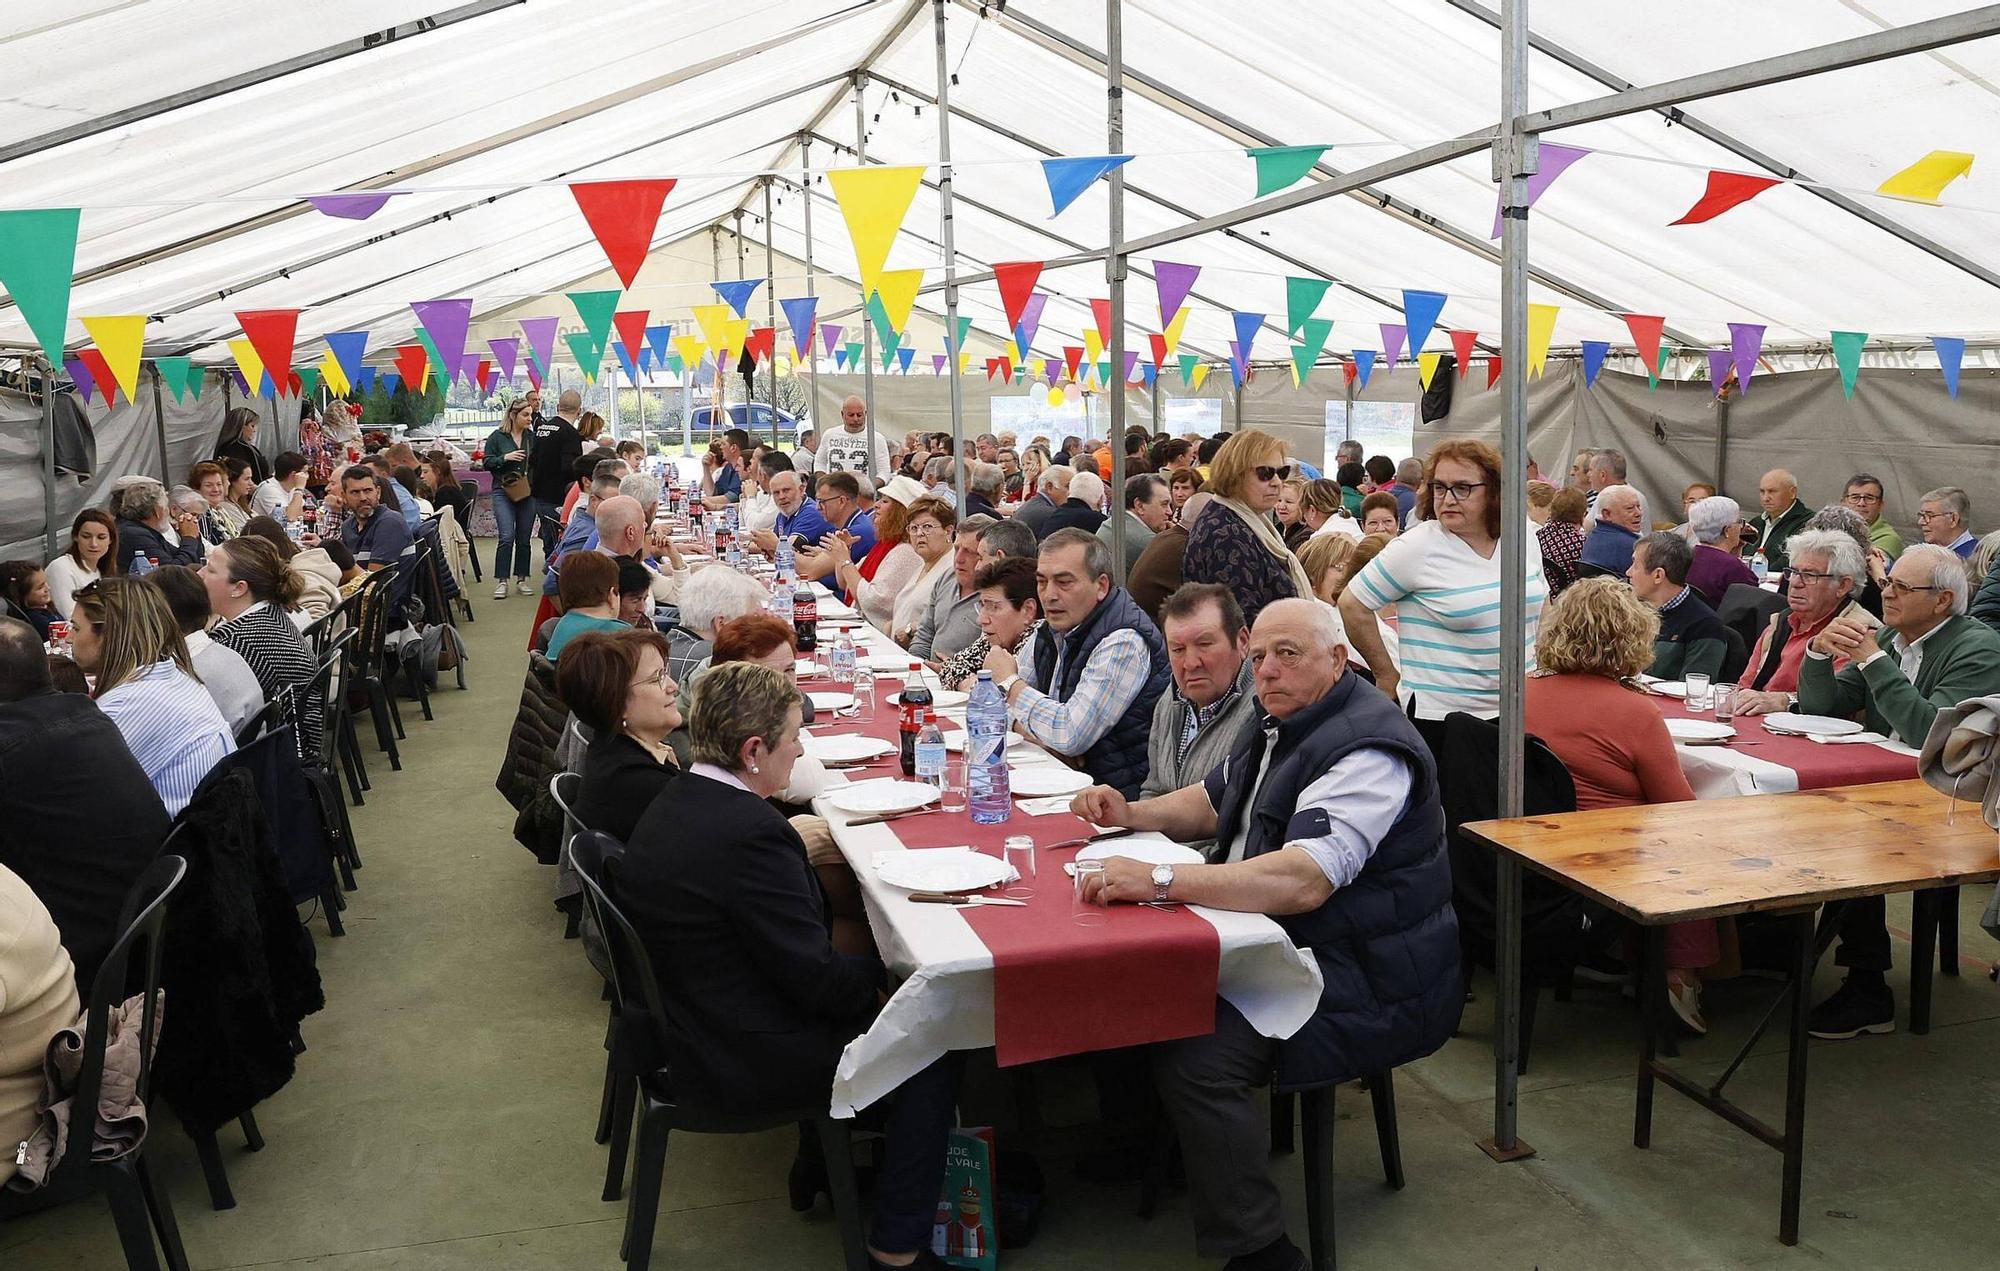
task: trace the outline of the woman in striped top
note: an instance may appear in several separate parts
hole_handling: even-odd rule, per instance
[[[1488,718],[1497,715],[1502,634],[1500,625],[1502,457],[1490,446],[1470,439],[1442,441],[1428,456],[1417,504],[1419,522],[1395,539],[1351,579],[1338,601],[1352,641],[1370,667],[1389,666],[1387,674],[1377,671],[1378,685],[1424,719],[1440,719],[1456,710]],[[1534,641],[1547,590],[1536,538],[1525,524],[1509,531],[1524,536],[1526,668],[1534,669]],[[1397,606],[1400,662],[1390,662],[1372,620],[1377,610]]]
[[[95,674],[94,700],[119,729],[129,749],[161,797],[170,816],[179,814],[210,770],[235,748],[233,735],[211,696],[193,672],[191,659],[164,595],[143,579],[108,578],[84,587],[77,595],[71,617],[73,658],[84,671]]]
[[[213,642],[235,650],[254,672],[267,701],[313,680],[318,663],[287,611],[298,604],[303,585],[274,545],[259,536],[241,536],[211,550],[200,570],[217,620],[208,632]],[[317,754],[321,708],[317,702],[296,703],[302,754]]]

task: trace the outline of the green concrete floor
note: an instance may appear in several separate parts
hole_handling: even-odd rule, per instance
[[[592,1142],[602,1064],[599,985],[549,904],[551,876],[509,837],[512,814],[492,787],[517,700],[532,600],[479,594],[467,693],[441,691],[433,724],[408,709],[404,772],[370,754],[375,790],[354,816],[366,862],[339,941],[315,924],[329,1007],[304,1026],[309,1049],[291,1086],[257,1110],[268,1147],[250,1155],[231,1132],[222,1138],[239,1207],[212,1213],[190,1147],[166,1117],[148,1148],[172,1195],[195,1268],[477,1269],[614,1268],[624,1206],[599,1201],[604,1151]],[[1801,1247],[1776,1243],[1779,1156],[1663,1089],[1649,1152],[1631,1147],[1634,1015],[1615,994],[1581,989],[1569,1005],[1544,1004],[1533,1073],[1522,1084],[1520,1132],[1540,1153],[1526,1163],[1494,1165],[1473,1144],[1490,1130],[1489,990],[1482,980],[1458,1040],[1397,1076],[1408,1190],[1392,1194],[1381,1183],[1365,1094],[1342,1092],[1337,1199],[1341,1265],[1350,1268],[1804,1266],[1953,1268],[1992,1265],[1995,1134],[2000,1131],[2000,991],[1973,969],[1938,986],[1935,1030],[1813,1047]],[[837,1266],[830,1214],[792,1215],[782,1185],[794,1137],[780,1133],[744,1139],[677,1137],[669,1153],[655,1266],[763,1269]],[[1050,1202],[1035,1244],[1004,1259],[1017,1268],[1198,1268],[1181,1195],[1150,1223],[1134,1218],[1135,1188],[1082,1183],[1069,1159],[1045,1153]],[[107,1213],[92,1202],[0,1227],[0,1267],[10,1271],[97,1271],[122,1265]],[[1712,1037],[1686,1046],[1684,1063],[1712,1070],[1725,1060],[1772,986],[1747,980],[1711,990]],[[1783,1043],[1767,1038],[1731,1090],[1773,1118],[1782,1112]],[[1078,1121],[1090,1106],[1084,1073],[1061,1068],[1042,1079],[1048,1121]],[[1965,957],[1982,963],[2000,952],[1974,924],[1985,897],[1964,895]],[[1303,1217],[1298,1158],[1274,1160],[1296,1231]],[[1891,902],[1891,926],[1907,926],[1908,905]]]

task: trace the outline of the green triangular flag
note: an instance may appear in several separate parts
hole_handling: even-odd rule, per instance
[[[1649,391],[1657,388],[1659,380],[1665,376],[1673,351],[1669,346],[1662,344],[1659,350],[1657,367],[1649,375]]]
[[[1256,197],[1261,198],[1286,188],[1306,176],[1328,148],[1325,144],[1250,148],[1246,152],[1255,161],[1257,181]]]
[[[594,377],[601,365],[603,352],[601,344],[594,341],[588,333],[565,333],[564,339],[579,367],[586,375]]]
[[[301,382],[301,396],[309,398],[316,393],[320,383],[321,373],[317,367],[310,367],[299,370]]]
[[[600,360],[612,327],[614,315],[621,293],[615,290],[605,291],[567,293],[583,323]]]
[[[957,330],[956,337],[947,348],[947,353],[954,356],[964,349],[972,324],[972,318],[968,316],[960,316],[957,320]]]
[[[1317,361],[1329,339],[1334,325],[1332,320],[1320,319],[1307,319],[1302,325],[1302,337],[1305,346],[1310,352],[1307,362],[1308,366]]]
[[[173,393],[176,404],[184,401],[188,393],[190,377],[195,374],[189,357],[164,357],[154,359],[154,365],[162,383]]]
[[[898,334],[891,323],[879,293],[871,292],[867,304],[867,313],[878,342],[886,352],[892,355],[897,343]]]
[[[891,369],[896,360],[899,344],[899,338],[892,332],[883,339],[881,354],[881,366],[884,371]]]
[[[863,342],[857,340],[850,342],[844,346],[846,350],[850,367],[858,366],[863,352]]]
[[[1097,365],[1098,380],[1100,384],[1108,387],[1113,381],[1112,361],[1106,356]]]
[[[428,331],[420,325],[415,330],[416,341],[424,348],[428,358],[428,365],[435,376],[449,384],[450,368],[446,367]],[[419,386],[414,386],[411,391],[415,392]]]
[[[1196,367],[1199,363],[1199,355],[1191,353],[1183,353],[1178,356],[1180,375],[1184,386],[1192,387],[1193,374]]]
[[[678,378],[685,374],[685,363],[681,356],[678,352],[669,352],[666,361],[667,369]]]
[[[190,367],[186,377],[186,386],[190,394],[194,399],[199,400],[205,386],[206,378],[206,371],[200,367]]]
[[[74,208],[0,211],[0,282],[54,365],[63,365],[80,209]]]
[[[1306,345],[1295,345],[1290,347],[1291,356],[1296,375],[1302,386],[1310,373],[1317,355]]]
[[[1833,331],[1831,335],[1833,352],[1840,372],[1845,396],[1851,399],[1855,391],[1859,368],[1859,359],[1868,333],[1845,331]]]
[[[1331,285],[1331,280],[1290,276],[1287,280],[1287,335],[1297,335],[1303,325],[1311,316]]]

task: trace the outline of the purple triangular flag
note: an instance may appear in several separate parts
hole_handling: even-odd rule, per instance
[[[1043,371],[1046,382],[1049,387],[1054,387],[1063,367],[1063,363],[1056,359],[1046,357],[1043,361]]]
[[[1727,379],[1731,363],[1732,355],[1730,349],[1707,349],[1710,380],[1713,392],[1719,396]]]
[[[839,338],[843,331],[843,327],[838,325],[822,324],[820,328],[825,351],[829,355],[834,355],[839,344]]]
[[[1171,324],[1200,273],[1200,266],[1161,261],[1155,261],[1153,265],[1159,300],[1160,321],[1163,328]]]
[[[941,374],[948,360],[948,355],[941,353],[932,355],[932,359],[934,374]]]
[[[377,193],[365,193],[309,195],[305,199],[322,214],[343,219],[365,221],[381,209],[395,192]]]
[[[1405,324],[1377,323],[1383,346],[1383,365],[1392,371],[1400,358],[1407,336]]]
[[[1137,351],[1128,350],[1124,353],[1123,380],[1128,383],[1133,379],[1140,355]]]
[[[1749,380],[1754,372],[1766,329],[1764,324],[1728,323],[1731,334],[1731,357],[1736,372],[1739,392],[1746,392]]]
[[[1527,179],[1526,207],[1532,207],[1550,185],[1571,165],[1592,152],[1586,149],[1544,142],[1539,145],[1539,170]],[[1502,214],[1499,202],[1504,196],[1504,190],[1496,198],[1496,209],[1490,238],[1499,239],[1502,233]]]
[[[452,369],[454,376],[464,371],[465,347],[473,302],[469,297],[410,302],[419,322],[429,334],[443,365]]]
[[[488,340],[489,347],[493,354],[502,379],[511,381],[514,377],[520,342],[517,336]]]
[[[239,369],[232,369],[231,372],[239,393],[245,397],[251,396],[250,388],[247,380]]]
[[[81,359],[72,358],[64,360],[63,365],[75,385],[80,396],[87,403],[96,391],[95,380],[87,366]]]
[[[1023,304],[1021,321],[1016,329],[1017,339],[1020,350],[1024,357],[1031,346],[1039,326],[1039,322],[1048,299],[1047,293],[1033,291]]]
[[[530,353],[537,366],[543,373],[547,372],[552,362],[554,345],[560,321],[557,317],[532,317],[520,319],[518,323],[528,343]]]

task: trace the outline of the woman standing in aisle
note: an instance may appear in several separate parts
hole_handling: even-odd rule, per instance
[[[270,475],[269,463],[254,443],[260,420],[256,412],[245,407],[235,407],[228,412],[216,444],[213,460],[220,464],[231,458],[239,459],[249,465],[254,475],[251,485],[259,484]]]
[[[529,459],[533,449],[533,409],[525,397],[508,405],[502,424],[485,439],[482,466],[493,475],[492,503],[497,529],[493,599],[500,600],[508,595],[507,579],[514,578],[520,595],[536,595],[537,587],[530,581],[531,547],[535,530],[534,500],[528,479]],[[509,482],[517,483],[518,497],[508,492]]]
[[[1215,583],[1230,587],[1243,609],[1249,626],[1267,603],[1286,597],[1310,597],[1314,591],[1302,565],[1287,547],[1273,516],[1294,466],[1286,461],[1284,445],[1274,436],[1255,428],[1236,433],[1215,453],[1207,490],[1216,496],[1189,528],[1183,571],[1184,582]]]

